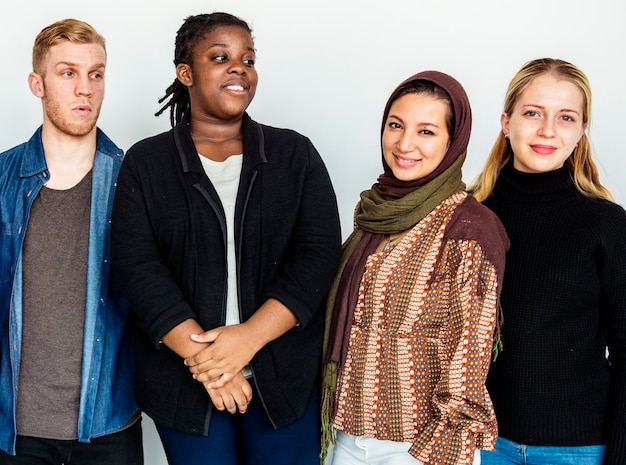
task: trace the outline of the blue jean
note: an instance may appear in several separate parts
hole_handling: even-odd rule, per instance
[[[261,464],[284,465],[320,465],[320,432],[319,397],[314,395],[303,417],[287,425],[274,429],[255,391],[253,398],[245,414],[232,414],[214,409],[211,414],[208,436],[195,436],[156,424],[168,461],[168,465],[252,465]]]
[[[16,445],[16,456],[12,456],[0,450],[0,465],[143,465],[143,452],[141,418],[131,426],[116,433],[92,439],[90,443],[82,443],[75,440],[58,440],[37,438],[18,435]]]
[[[605,446],[601,445],[583,446],[529,446],[521,444],[499,437],[496,443],[496,451],[481,451],[481,465],[602,465],[605,450]]]

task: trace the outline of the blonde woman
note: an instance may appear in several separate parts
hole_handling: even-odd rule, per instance
[[[626,214],[600,182],[586,131],[590,123],[591,92],[587,76],[575,66],[562,60],[546,58],[532,61],[524,65],[510,82],[501,119],[502,130],[476,183],[471,189],[476,197],[496,213],[504,225],[511,240],[501,300],[504,319],[502,338],[504,349],[490,368],[488,387],[498,419],[499,435],[495,452],[482,452],[482,464],[622,465],[626,463]]]

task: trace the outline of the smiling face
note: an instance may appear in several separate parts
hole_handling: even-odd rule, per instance
[[[448,102],[423,93],[411,93],[403,95],[393,102],[386,120],[382,136],[382,146],[384,159],[396,178],[403,181],[411,181],[423,178],[433,172],[439,165],[443,159],[449,146],[450,138],[446,122],[446,116],[450,110]]]
[[[182,63],[177,66],[177,76],[181,83],[188,88],[193,119],[229,121],[240,118],[251,102],[255,94],[258,78],[255,68],[255,53],[253,41],[248,31],[238,26],[219,26],[208,33],[194,47],[192,64]]]
[[[106,60],[106,52],[102,46],[94,43],[80,44],[64,41],[49,48],[41,74],[31,73],[28,80],[32,93],[41,99],[44,112],[44,130],[56,132],[75,137],[81,137],[94,132],[104,96],[104,75]]]
[[[510,115],[503,114],[501,118],[502,128],[505,134],[509,134],[510,142],[514,157],[513,167],[522,172],[537,173],[551,171],[562,167],[567,159],[572,153],[585,130],[585,126],[583,122],[584,98],[583,92],[574,84],[549,74],[545,74],[535,77],[521,94]]]

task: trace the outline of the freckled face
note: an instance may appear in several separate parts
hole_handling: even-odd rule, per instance
[[[426,94],[409,93],[395,100],[391,106],[382,135],[382,145],[384,158],[396,178],[403,181],[409,181],[421,179],[433,172],[439,165],[443,159],[449,146],[450,138],[446,123],[446,116],[449,110],[449,103]]]
[[[534,78],[521,94],[510,115],[502,114],[501,122],[504,133],[508,133],[513,155],[513,166],[520,171],[533,173],[548,172],[562,167],[575,148],[586,128],[583,122],[584,100],[583,92],[573,83],[545,73]]]
[[[221,26],[206,34],[204,38],[196,44],[193,53],[193,64],[180,64],[177,68],[177,75],[180,81],[188,87],[192,113],[195,118],[229,121],[241,117],[255,95],[258,77],[255,67],[255,51],[251,36],[245,29],[235,26]]]

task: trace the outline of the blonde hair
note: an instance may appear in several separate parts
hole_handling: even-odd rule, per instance
[[[588,129],[591,116],[591,105],[592,97],[590,85],[587,77],[582,71],[572,64],[559,59],[547,58],[541,58],[526,63],[517,73],[510,82],[505,98],[504,113],[510,115],[523,92],[535,77],[545,74],[550,74],[567,81],[578,87],[583,92],[583,124]],[[585,131],[572,154],[564,163],[572,169],[575,186],[584,195],[614,201],[610,191],[600,183],[598,170],[593,159],[590,141]],[[484,201],[491,195],[500,171],[509,161],[513,155],[511,146],[501,131],[490,152],[483,170],[469,189],[480,202]]]
[[[93,27],[84,21],[69,18],[58,21],[44,28],[37,36],[34,43],[32,54],[32,61],[33,71],[38,74],[44,75],[44,63],[48,50],[53,46],[63,41],[68,41],[80,44],[89,44],[94,43],[102,46],[106,52],[105,39]]]

